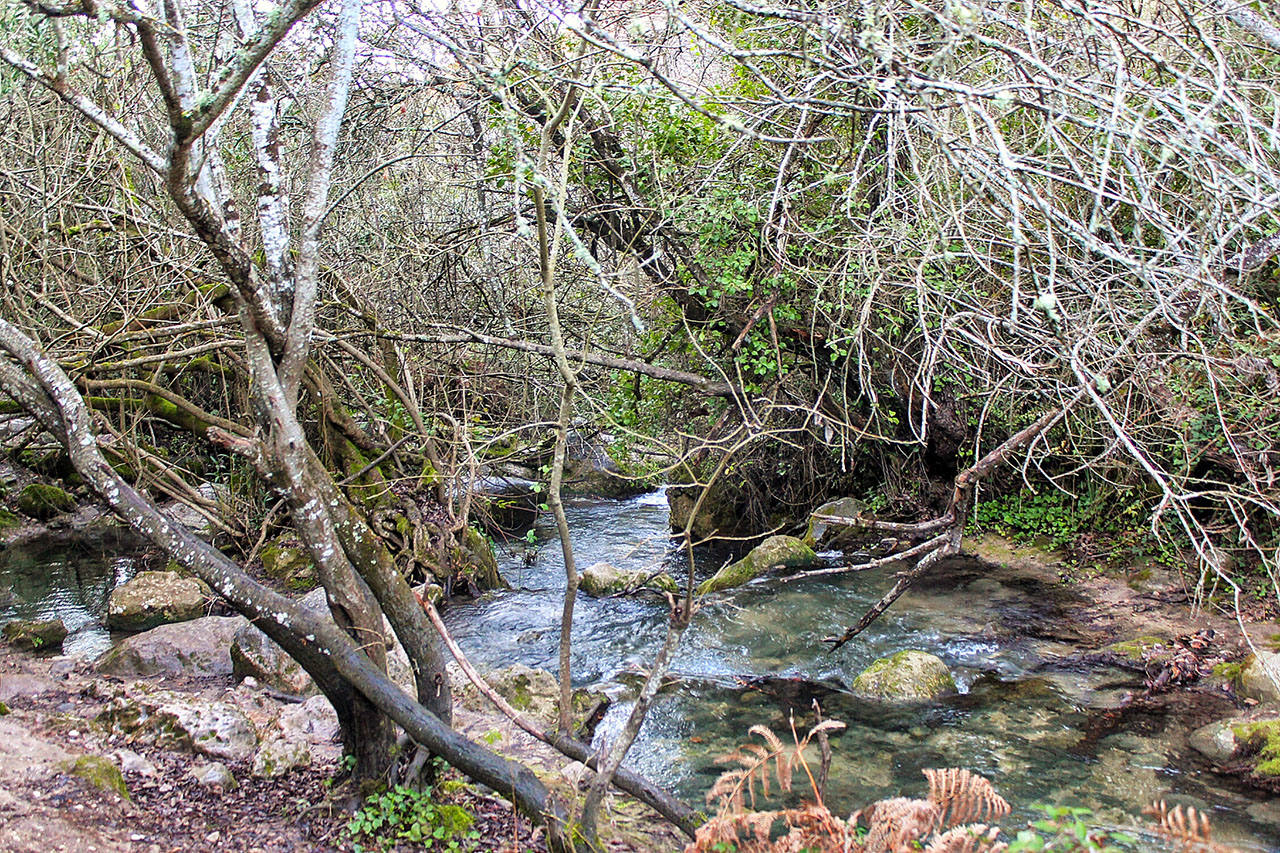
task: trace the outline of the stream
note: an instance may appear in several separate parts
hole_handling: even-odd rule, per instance
[[[997,582],[975,565],[959,564],[934,573],[855,640],[830,655],[820,640],[845,629],[892,583],[886,570],[783,582],[771,577],[711,599],[698,611],[673,660],[673,683],[661,692],[626,763],[702,808],[705,793],[725,766],[714,761],[746,740],[749,726],[766,724],[787,742],[792,713],[800,730],[813,723],[812,702],[818,699],[824,716],[848,725],[831,739],[834,758],[825,802],[842,815],[880,798],[925,793],[924,767],[964,767],[987,776],[1015,808],[1006,828],[1042,816],[1035,803],[1088,807],[1098,823],[1132,829],[1143,807],[1161,798],[1195,806],[1213,817],[1215,839],[1250,850],[1280,851],[1280,803],[1204,770],[1184,742],[1189,726],[1174,712],[1128,713],[1118,725],[1097,726],[1105,711],[1142,686],[1131,672],[1079,662],[1081,647],[1064,612],[1073,603],[1070,592],[1026,579]],[[482,672],[520,663],[555,671],[564,576],[560,547],[549,514],[535,526],[536,544],[517,542],[498,548],[503,574],[515,589],[449,607],[444,615],[456,638]],[[12,618],[62,618],[71,632],[63,648],[67,655],[97,657],[112,643],[102,621],[110,590],[134,574],[134,559],[105,553],[0,549],[0,624]],[[643,675],[665,634],[668,606],[654,597],[596,599],[580,594],[576,604],[572,666],[576,684],[601,686],[618,698],[596,730],[597,743],[617,736]],[[687,558],[669,539],[667,499],[659,491],[624,501],[581,500],[566,506],[579,570],[603,560],[620,567],[669,571],[678,581],[688,576]],[[844,687],[874,659],[908,648],[930,651],[948,663],[959,687],[959,694],[931,703],[889,705],[858,700]],[[710,576],[726,556],[699,552],[695,576]]]
[[[770,577],[712,599],[697,613],[673,660],[674,685],[661,692],[626,762],[629,767],[673,788],[697,807],[724,766],[714,761],[746,740],[751,725],[766,724],[788,743],[791,711],[800,730],[812,723],[811,701],[818,698],[824,716],[845,722],[849,728],[832,738],[833,760],[826,802],[840,815],[880,798],[925,793],[924,767],[964,767],[989,777],[1015,809],[1005,826],[1044,816],[1035,803],[1090,807],[1099,823],[1130,828],[1143,808],[1159,798],[1196,806],[1212,816],[1216,839],[1254,850],[1280,850],[1280,804],[1208,772],[1198,772],[1176,714],[1135,713],[1090,739],[1091,724],[1129,692],[1143,689],[1132,672],[1070,663],[1080,649],[1062,613],[1071,594],[1033,581],[990,581],[976,565],[950,567],[906,595],[864,633],[832,655],[821,642],[857,619],[892,584],[887,570],[784,582]],[[450,609],[445,616],[456,638],[482,671],[519,663],[556,671],[564,566],[553,522],[545,515],[536,526],[536,559],[527,559],[524,543],[511,544],[501,570],[515,589]],[[610,686],[622,696],[597,728],[597,745],[620,732],[643,673],[665,636],[667,605],[653,598],[593,598],[580,594],[576,602],[572,667],[576,684]],[[688,576],[687,558],[670,543],[666,497],[658,492],[623,501],[579,501],[566,506],[579,571],[600,560],[625,568],[669,571],[678,581]],[[948,663],[960,689],[956,696],[926,704],[887,705],[860,700],[842,688],[875,659],[908,648],[930,651]],[[718,570],[722,560],[699,553],[695,570],[699,580]],[[797,693],[789,676],[809,684]]]

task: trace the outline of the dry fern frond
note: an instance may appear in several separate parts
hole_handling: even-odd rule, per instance
[[[1009,846],[998,839],[1000,828],[996,826],[989,827],[984,824],[970,824],[954,827],[943,833],[934,837],[930,844],[925,848],[925,853],[1001,853]]]
[[[805,850],[814,853],[845,853],[856,848],[856,834],[852,827],[833,815],[826,807],[819,804],[810,804],[804,807],[788,810],[782,814],[790,828],[788,833],[774,842],[771,853],[800,853]]]
[[[999,820],[1010,812],[1009,803],[995,791],[990,782],[983,777],[961,768],[923,769],[929,783],[928,799],[937,806],[940,818],[939,828],[945,828],[981,821],[988,822]]]
[[[694,842],[685,848],[685,853],[711,853],[720,845],[730,845],[740,853],[765,853],[773,848],[769,839],[770,829],[780,813],[772,811],[762,811],[721,815],[710,819],[696,830]]]
[[[875,802],[854,816],[865,820],[869,828],[864,841],[864,853],[889,853],[906,849],[930,835],[938,825],[941,813],[937,805],[927,800],[900,797]]]
[[[1228,853],[1233,849],[1213,842],[1211,838],[1212,828],[1208,817],[1192,806],[1175,805],[1171,808],[1162,800],[1144,809],[1143,813],[1156,819],[1153,832],[1181,846],[1182,850],[1188,853]]]

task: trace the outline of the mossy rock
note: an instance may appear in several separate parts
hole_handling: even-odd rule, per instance
[[[1115,642],[1103,647],[1099,651],[1134,664],[1139,664],[1159,657],[1158,648],[1168,642],[1166,638],[1155,635],[1143,635],[1129,639]]]
[[[1248,722],[1232,727],[1232,731],[1250,753],[1256,756],[1253,771],[1258,776],[1271,778],[1280,777],[1280,719],[1269,719]]]
[[[946,664],[936,656],[919,650],[908,649],[877,660],[855,678],[851,686],[854,693],[871,698],[886,700],[924,700],[933,699],[956,690],[956,684]]]
[[[815,552],[801,540],[793,536],[772,536],[756,547],[744,558],[724,568],[698,586],[697,593],[702,595],[740,586],[774,569],[791,569],[814,565],[819,561]]]
[[[48,520],[60,514],[72,511],[76,508],[76,501],[69,493],[59,487],[40,483],[30,483],[20,492],[16,500],[17,509],[36,520]]]
[[[22,521],[20,517],[15,513],[7,509],[0,508],[0,531],[10,529],[21,525]]]
[[[733,491],[721,483],[713,485],[692,523],[690,532],[695,542],[719,536],[726,537],[752,534],[745,521],[743,511],[735,504]],[[700,486],[672,486],[667,489],[666,494],[670,510],[669,522],[672,532],[682,533],[690,521],[690,515],[701,491]]]
[[[51,620],[18,620],[7,623],[0,630],[7,641],[15,647],[32,651],[46,651],[59,649],[69,633],[61,619]]]
[[[678,593],[679,589],[675,581],[669,574],[664,572],[654,575],[647,571],[622,569],[605,562],[599,562],[582,571],[579,589],[587,595],[602,597],[637,591],[642,589],[659,592]]]
[[[267,576],[284,584],[291,589],[304,591],[315,587],[318,580],[314,564],[309,554],[303,547],[277,539],[264,546],[261,555],[264,571]]]
[[[126,800],[131,800],[125,780],[119,768],[108,758],[98,755],[83,755],[62,765],[63,772],[83,779],[101,790],[114,793]]]
[[[837,548],[852,543],[861,529],[851,525],[840,525],[821,520],[815,517],[822,515],[854,518],[867,509],[866,503],[850,496],[830,501],[819,506],[810,516],[803,542],[811,547]]]
[[[1248,658],[1243,667],[1240,678],[1240,692],[1247,697],[1257,699],[1265,704],[1280,704],[1280,688],[1276,687],[1280,679],[1280,653],[1261,650],[1257,654]]]
[[[496,589],[510,589],[509,585],[500,574],[495,553],[489,539],[473,527],[467,526],[461,533],[459,546],[455,550],[454,559],[455,565],[465,567],[464,571],[474,582],[481,591]]]

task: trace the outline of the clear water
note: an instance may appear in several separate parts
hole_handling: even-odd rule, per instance
[[[63,645],[63,654],[95,659],[110,648],[111,638],[105,626],[106,607],[112,589],[135,574],[134,558],[76,549],[35,549],[14,547],[0,550],[0,624],[16,619],[33,620],[62,619],[69,633]]]
[[[1188,726],[1177,713],[1132,715],[1113,727],[1098,727],[1104,711],[1138,686],[1129,673],[1072,663],[1080,648],[1064,609],[1072,603],[1062,592],[1027,581],[999,584],[972,567],[958,566],[937,574],[899,602],[861,637],[829,656],[821,638],[839,633],[881,595],[890,580],[884,572],[784,583],[768,579],[706,603],[684,638],[673,665],[674,683],[659,696],[627,763],[698,804],[721,769],[714,761],[746,739],[747,728],[761,722],[785,737],[792,714],[801,729],[812,723],[811,701],[818,698],[825,716],[844,721],[849,729],[833,738],[834,759],[827,800],[837,812],[848,812],[884,796],[924,792],[924,767],[962,766],[989,776],[1017,810],[1012,821],[1038,816],[1029,806],[1038,802],[1091,807],[1101,822],[1129,828],[1144,806],[1160,798],[1201,807],[1214,817],[1215,838],[1247,849],[1280,851],[1280,802],[1238,788],[1194,763],[1184,742]],[[516,588],[446,611],[455,635],[482,670],[519,662],[555,671],[564,569],[553,525],[546,518],[537,526],[537,558],[528,562],[524,545],[514,544],[505,553],[503,573]],[[17,548],[0,551],[0,623],[13,618],[62,618],[71,632],[63,649],[68,654],[93,658],[111,646],[102,620],[110,590],[135,573],[133,557],[78,551],[35,551]],[[608,740],[619,730],[630,708],[627,700],[666,632],[667,605],[656,599],[579,597],[576,607],[573,666],[576,683],[612,686],[624,697],[602,721],[596,736]],[[687,562],[668,539],[666,499],[658,492],[625,501],[581,501],[568,508],[579,568],[603,559],[626,568],[666,569],[678,578],[687,578]],[[859,701],[842,688],[873,659],[906,648],[929,650],[948,663],[961,686],[959,695],[929,704],[889,706]],[[706,577],[720,565],[723,555],[699,553],[696,576]]]
[[[812,723],[811,701],[818,698],[824,715],[849,724],[832,742],[834,755],[827,801],[837,811],[851,811],[881,797],[924,792],[923,767],[960,766],[988,775],[1015,808],[1015,821],[1040,816],[1030,807],[1039,802],[1090,807],[1100,822],[1129,828],[1144,806],[1163,798],[1200,807],[1215,817],[1215,838],[1258,850],[1280,850],[1280,805],[1194,766],[1184,741],[1188,728],[1177,714],[1134,714],[1112,727],[1098,727],[1102,712],[1138,686],[1128,672],[1069,663],[1080,648],[1063,609],[1072,603],[1063,592],[1026,581],[1006,586],[986,578],[974,567],[958,566],[930,579],[930,585],[905,596],[863,635],[831,655],[821,641],[857,619],[892,582],[884,572],[782,583],[768,579],[709,602],[696,616],[673,662],[674,684],[660,695],[628,759],[628,765],[699,803],[724,766],[714,761],[744,741],[750,725],[766,723],[786,739],[792,713],[801,729]],[[537,559],[529,562],[521,545],[512,545],[502,570],[516,589],[451,609],[445,616],[460,643],[483,670],[519,662],[555,671],[564,566],[553,524],[546,517],[537,526]],[[576,602],[573,661],[574,682],[634,689],[665,634],[667,607],[658,599],[594,599],[581,594]],[[679,579],[687,577],[687,563],[668,539],[666,499],[660,492],[625,501],[583,501],[567,508],[579,569],[601,560],[626,568],[666,569]],[[961,690],[957,696],[924,705],[889,706],[861,701],[841,688],[874,659],[906,648],[928,650],[949,664]],[[615,705],[597,730],[597,740],[612,738],[631,709],[625,700]],[[721,560],[699,554],[696,576],[710,575]]]

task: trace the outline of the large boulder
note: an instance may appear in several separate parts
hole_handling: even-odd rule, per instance
[[[654,575],[648,571],[622,569],[606,562],[598,562],[587,568],[581,573],[579,589],[587,595],[601,597],[631,592],[642,589],[675,594],[679,592],[677,584],[669,574],[664,572]]]
[[[724,537],[748,536],[754,533],[736,502],[734,492],[721,481],[712,486],[692,522],[690,533],[695,542],[719,536]],[[670,512],[669,522],[672,532],[682,533],[689,524],[692,511],[702,490],[700,486],[672,485],[665,490]]]
[[[245,618],[238,617],[204,617],[186,622],[167,624],[127,638],[96,663],[97,669],[104,673],[129,677],[162,675],[213,676],[227,676],[234,673],[230,650],[236,632],[248,622]]]
[[[471,485],[474,514],[485,527],[496,534],[519,535],[532,528],[540,512],[540,505],[545,499],[544,488],[533,480],[515,476],[492,474],[475,480]]]
[[[143,571],[111,592],[107,612],[107,625],[114,630],[138,632],[148,630],[163,624],[188,621],[204,616],[211,594],[206,585],[194,578],[184,577],[175,572],[165,571]]]
[[[235,632],[230,649],[233,675],[240,680],[251,676],[266,685],[289,694],[304,695],[318,691],[313,681],[303,668],[260,630],[252,624],[246,623]]]
[[[253,756],[259,743],[254,725],[241,709],[229,702],[213,701],[201,696],[159,690],[152,692],[137,692],[116,697],[97,719],[112,731],[126,735],[132,739],[150,741],[162,746],[186,748],[211,757],[234,762],[243,761]]]
[[[865,503],[855,498],[846,497],[827,502],[815,509],[810,516],[804,540],[811,547],[827,549],[839,548],[853,543],[861,530],[857,525],[843,524],[826,519],[839,518],[853,519],[868,508]]]
[[[228,643],[228,657],[231,662],[229,673],[239,679],[252,677],[265,684],[290,694],[303,696],[319,692],[311,677],[291,658],[261,631],[246,620],[241,620]],[[410,663],[402,645],[395,639],[389,623],[384,617],[384,633],[394,641],[388,652],[388,672],[392,681],[404,689],[412,696],[416,696],[416,687]],[[297,600],[299,605],[326,618],[331,618],[324,587],[319,587]]]
[[[1241,672],[1240,689],[1244,696],[1256,699],[1265,704],[1280,704],[1280,653],[1260,649],[1255,655],[1251,657]]]
[[[946,664],[936,656],[919,650],[904,650],[893,655],[878,659],[856,677],[850,687],[854,693],[870,698],[885,700],[924,700],[933,699],[956,690],[956,684]]]
[[[742,559],[724,568],[698,586],[697,592],[701,595],[740,586],[772,570],[799,568],[816,564],[818,559],[814,551],[802,541],[794,537],[778,535],[769,538],[757,546]]]
[[[619,498],[626,497],[646,491],[650,487],[640,478],[627,476],[608,450],[610,437],[602,433],[589,433],[575,428],[567,434],[565,461],[563,473],[562,493],[566,495]]]
[[[4,625],[2,631],[4,639],[17,648],[34,651],[50,651],[59,649],[68,634],[67,628],[61,619],[51,620],[15,620]]]

